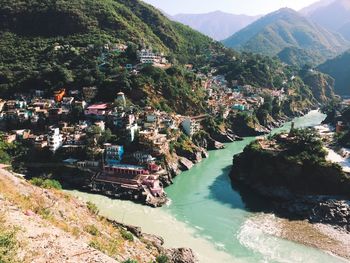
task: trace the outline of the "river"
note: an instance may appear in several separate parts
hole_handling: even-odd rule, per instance
[[[206,263],[239,262],[251,263],[260,262],[296,262],[319,263],[346,262],[341,259],[319,250],[279,238],[274,235],[274,221],[273,216],[247,211],[246,202],[259,206],[260,199],[248,194],[243,200],[241,195],[232,188],[228,174],[232,160],[232,156],[241,152],[246,145],[255,138],[246,138],[242,141],[226,144],[226,149],[217,151],[211,151],[209,158],[196,165],[189,171],[183,173],[174,180],[174,184],[166,189],[168,195],[171,201],[168,206],[156,209],[135,204],[129,201],[113,200],[103,196],[72,191],[73,194],[85,200],[94,202],[100,210],[101,214],[124,223],[141,226],[144,232],[163,236],[166,247],[191,247],[199,257],[200,261]],[[294,120],[296,127],[317,126],[326,117],[317,111],[313,111],[308,114]],[[274,130],[273,133],[290,129],[291,124],[287,123],[282,127]]]

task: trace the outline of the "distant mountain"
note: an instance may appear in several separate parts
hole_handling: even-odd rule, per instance
[[[344,95],[350,95],[350,66],[349,68],[350,62],[350,50],[333,59],[327,61],[323,64],[318,67],[320,71],[328,74],[335,79],[335,91],[337,94]]]
[[[350,22],[350,0],[334,0],[329,3],[326,3],[330,1],[323,2],[327,5],[322,5],[306,13],[307,16],[313,21],[324,27],[329,30],[340,33],[346,38],[350,41],[350,28],[349,30]]]
[[[325,29],[310,21],[292,9],[284,8],[263,17],[253,23],[235,34],[229,38],[223,41],[226,46],[249,52],[258,53],[271,56],[277,55],[286,48],[297,48],[293,51],[302,50],[306,51],[311,56],[320,57],[321,61],[332,57],[346,50],[349,46],[349,42],[344,39],[340,34],[333,33]]]
[[[311,14],[315,11],[320,8],[322,8],[330,4],[336,0],[321,0],[319,1],[314,3],[304,8],[299,11],[302,15],[307,16]]]
[[[225,13],[220,11],[210,12],[212,13],[200,14],[180,14],[170,17],[174,20],[189,26],[194,29],[206,35],[211,37],[216,40],[222,40],[230,36],[236,32],[250,24],[259,18],[261,16],[234,15],[236,14]]]

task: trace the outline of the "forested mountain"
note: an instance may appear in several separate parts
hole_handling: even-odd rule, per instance
[[[297,48],[294,52],[298,50],[307,51],[307,54],[298,54],[298,56],[310,54],[306,58],[321,58],[324,60],[334,56],[347,48],[349,44],[343,37],[338,34],[332,33],[321,27],[313,23],[292,9],[284,8],[263,17],[235,34],[231,37],[223,41],[226,46],[236,48],[240,50],[262,54],[271,56],[275,56],[286,48]],[[320,62],[319,60],[314,60],[315,63]]]
[[[140,106],[150,105],[162,110],[171,111],[186,114],[197,114],[205,112],[205,101],[206,93],[202,85],[202,80],[197,76],[197,72],[208,73],[212,67],[219,67],[219,73],[226,74],[229,80],[239,80],[242,85],[247,84],[269,88],[280,88],[284,78],[299,74],[298,70],[290,69],[274,59],[272,65],[268,58],[249,54],[239,54],[232,50],[227,50],[219,43],[179,23],[171,21],[158,10],[138,0],[78,0],[73,2],[66,0],[51,0],[43,2],[38,0],[22,0],[10,1],[0,0],[0,92],[2,96],[8,96],[16,92],[27,92],[37,89],[49,91],[64,87],[68,89],[80,89],[86,86],[98,86],[98,101],[113,101],[118,91],[123,91],[132,102]],[[144,45],[164,54],[173,66],[165,69],[146,66],[140,69],[137,74],[125,68],[127,64],[138,65],[137,53]],[[104,46],[109,43],[113,44],[118,43],[128,45],[126,52],[118,53],[107,51]],[[312,101],[311,89],[300,81],[295,86],[291,82],[291,87],[297,94],[301,84]],[[185,68],[185,63],[191,63],[194,67],[194,71],[190,71]],[[289,73],[282,78],[280,72],[285,70]]]
[[[71,89],[87,86],[98,86],[100,92],[97,98],[113,100],[119,90],[123,90],[132,100],[144,105],[148,103],[161,104],[166,109],[171,108],[178,111],[202,111],[203,94],[200,89],[194,93],[194,87],[200,87],[200,80],[196,79],[195,74],[179,69],[169,69],[168,71],[152,68],[143,70],[152,72],[148,74],[142,72],[138,75],[133,75],[124,68],[126,64],[137,64],[136,51],[144,45],[165,54],[171,62],[180,64],[189,63],[200,65],[207,61],[211,51],[217,49],[220,45],[214,42],[209,38],[179,23],[168,20],[161,12],[149,5],[137,0],[106,0],[102,1],[84,0],[71,1],[63,0],[49,0],[44,2],[37,0],[22,0],[10,1],[0,0],[0,90],[3,95],[12,94],[16,91],[28,91],[34,89],[52,90],[64,87]],[[103,46],[107,43],[119,43],[128,45],[128,50],[124,54],[106,53]],[[156,96],[157,92],[161,94],[166,91],[169,95],[165,101],[162,96]],[[175,103],[178,97],[182,98],[184,103],[180,106]],[[166,88],[164,82],[168,84]]]
[[[350,51],[348,51],[333,59],[327,61],[318,67],[319,70],[331,76],[335,79],[335,89],[336,93],[349,96],[350,94],[350,67],[349,69],[350,61]]]
[[[174,20],[182,23],[189,26],[194,29],[206,35],[211,37],[216,40],[221,40],[225,39],[253,22],[261,16],[236,15],[219,11],[202,14],[178,14],[171,17]]]

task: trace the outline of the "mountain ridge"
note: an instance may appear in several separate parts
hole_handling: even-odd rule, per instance
[[[317,55],[322,55],[323,59],[325,60],[345,50],[349,46],[349,42],[338,34],[330,32],[310,21],[292,9],[284,8],[269,14],[261,18],[222,42],[228,47],[237,48],[238,50],[262,54],[271,56],[275,56],[284,49],[293,47],[306,50]],[[315,61],[319,63],[323,61]]]

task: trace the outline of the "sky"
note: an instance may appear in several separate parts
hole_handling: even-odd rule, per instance
[[[316,0],[143,0],[146,2],[153,5],[171,15],[182,13],[205,13],[213,11],[219,10],[230,13],[236,14],[259,15],[268,13],[284,7],[294,8],[292,9],[298,10],[311,4],[318,1]]]

